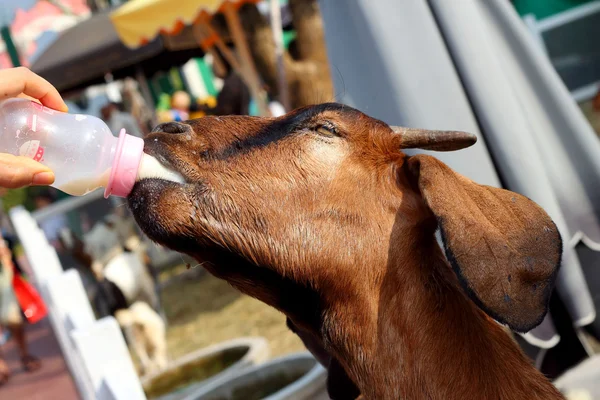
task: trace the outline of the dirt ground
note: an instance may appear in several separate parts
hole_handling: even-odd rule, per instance
[[[271,358],[299,351],[305,351],[303,344],[285,325],[285,317],[278,311],[250,297],[243,295],[226,283],[205,272],[201,278],[182,279],[184,275],[195,275],[193,270],[187,271],[185,264],[161,273],[160,278],[161,283],[172,282],[162,292],[162,299],[168,322],[167,339],[170,360],[195,350],[221,341],[243,336],[263,336],[270,342]],[[600,343],[588,337],[594,351],[600,354]]]
[[[263,336],[269,341],[271,357],[274,357],[305,350],[301,340],[286,327],[284,314],[250,297],[243,295],[225,282],[205,273],[200,278],[190,279],[177,279],[177,283],[168,284],[162,291],[162,300],[168,322],[167,337],[169,358],[174,359],[197,349],[222,341],[242,336]],[[186,266],[181,266],[161,274],[160,281],[165,282],[182,273]]]

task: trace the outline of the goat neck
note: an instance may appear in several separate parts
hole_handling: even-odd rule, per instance
[[[370,291],[332,306],[327,315],[342,316],[350,309],[355,310],[353,319],[344,330],[339,320],[326,322],[324,327],[336,325],[338,329],[329,329],[329,340],[345,370],[367,399],[540,399],[564,399],[560,393],[529,361],[503,327],[484,313],[464,294],[457,279],[432,235],[427,244],[420,240],[418,249],[408,246],[404,249],[390,250],[388,268]],[[411,267],[400,265],[399,260],[414,263]],[[403,256],[402,251],[412,252],[410,257]]]

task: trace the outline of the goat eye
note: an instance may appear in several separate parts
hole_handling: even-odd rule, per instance
[[[323,124],[318,125],[315,129],[315,131],[321,135],[331,137],[339,135],[337,129],[334,124],[328,122]]]

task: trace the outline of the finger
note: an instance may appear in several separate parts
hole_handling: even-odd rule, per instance
[[[61,111],[67,111],[68,108],[57,90],[46,80],[24,67],[6,69],[0,71],[0,99],[4,99],[12,97],[16,97],[22,93],[39,100],[44,105],[50,108]]]
[[[41,102],[39,100],[24,94],[22,93],[20,94],[15,97],[20,98],[21,98],[36,102],[41,104]]]
[[[19,157],[8,154],[0,154],[0,187],[13,189],[31,185],[51,185],[54,181],[54,175],[49,168],[27,157]]]
[[[68,111],[68,107],[55,87],[46,80],[38,75],[23,67],[25,78],[25,82],[22,93],[37,99],[44,105],[50,108],[64,112]]]

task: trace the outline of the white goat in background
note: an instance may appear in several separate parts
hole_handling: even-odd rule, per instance
[[[165,322],[158,313],[159,301],[155,288],[154,281],[145,263],[145,248],[141,240],[127,219],[110,216],[103,221],[97,223],[91,230],[83,236],[83,247],[76,256],[80,259],[83,254],[89,261],[91,270],[98,281],[108,283],[112,303],[110,312],[116,318],[133,350],[141,362],[141,375],[152,373],[164,368],[167,364],[166,345],[166,329]],[[76,249],[76,238],[68,229],[61,233],[63,241],[72,252]],[[126,246],[131,252],[124,251]]]

